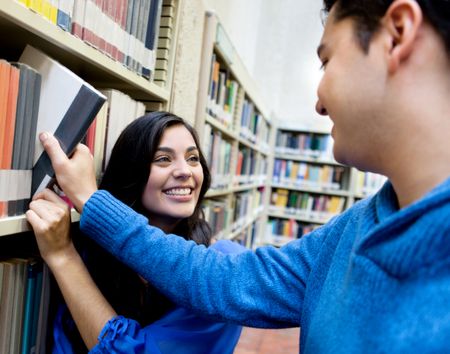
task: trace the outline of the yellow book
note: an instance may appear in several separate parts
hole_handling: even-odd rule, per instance
[[[42,14],[43,14],[43,0],[30,0],[30,3],[29,8],[37,13]]]
[[[30,0],[19,0],[17,1],[27,7],[30,7]]]
[[[295,182],[297,179],[299,167],[299,163],[294,162],[291,169],[290,178],[291,182]]]
[[[50,20],[50,9],[51,7],[50,0],[42,0],[41,7],[41,14],[46,18]]]
[[[288,190],[284,189],[277,189],[277,193],[276,206],[285,207],[287,206],[288,200],[288,194],[289,194]]]
[[[55,24],[57,23],[58,4],[58,1],[56,0],[47,0],[48,3],[49,1],[49,17],[48,17],[51,22]]]

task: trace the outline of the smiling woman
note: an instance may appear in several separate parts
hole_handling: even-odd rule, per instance
[[[115,145],[109,162],[104,174],[100,187],[107,190],[133,208],[150,219],[151,224],[159,227],[168,232],[174,233],[203,244],[209,245],[210,231],[205,221],[201,217],[201,203],[210,185],[211,177],[206,161],[200,149],[196,133],[192,127],[180,118],[172,114],[164,112],[153,112],[132,122],[122,133]],[[187,187],[190,193],[186,194]]]
[[[198,317],[187,310],[176,306],[135,272],[121,263],[98,246],[84,237],[78,237],[79,247],[91,277],[112,309],[109,315],[98,311],[98,318],[104,315],[107,320],[101,331],[92,335],[89,326],[77,320],[79,313],[71,304],[71,292],[61,284],[70,281],[68,271],[62,274],[59,283],[68,307],[62,303],[59,307],[54,325],[55,353],[82,353],[93,347],[91,352],[112,353],[138,352],[191,354],[203,352],[212,353],[232,353],[240,335],[241,326],[219,323]],[[198,139],[193,128],[182,119],[172,114],[164,112],[153,112],[135,120],[121,134],[114,147],[100,186],[149,219],[150,224],[158,227],[168,233],[173,233],[206,246],[210,245],[211,231],[203,217],[201,203],[210,184],[210,173],[198,143]],[[211,247],[225,253],[234,253],[242,251],[242,247],[229,241],[218,241]],[[90,308],[90,317],[96,316],[96,308]],[[59,269],[52,269],[57,275]]]

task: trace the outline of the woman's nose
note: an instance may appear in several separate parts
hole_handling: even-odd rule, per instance
[[[173,172],[174,177],[177,178],[188,178],[192,176],[193,174],[188,163],[185,161],[178,163]]]

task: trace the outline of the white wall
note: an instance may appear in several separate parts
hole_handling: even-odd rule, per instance
[[[316,92],[321,73],[319,69],[320,65],[316,52],[323,28],[320,17],[321,1],[275,0],[205,0],[206,6],[210,9],[215,10],[242,60],[259,87],[264,100],[270,103],[269,107],[284,124],[289,126],[304,125],[326,130],[330,125],[329,119],[320,117],[314,110],[317,97]]]

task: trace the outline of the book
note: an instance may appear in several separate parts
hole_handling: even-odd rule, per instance
[[[27,266],[27,274],[25,296],[24,312],[22,332],[22,338],[21,353],[26,354],[30,353],[33,343],[33,328],[35,328],[34,321],[36,298],[37,296],[41,297],[37,293],[41,287],[38,283],[39,279],[43,279],[39,275],[39,273],[42,273],[42,265],[39,261],[31,260]]]
[[[18,61],[30,66],[39,72],[42,78],[41,92],[39,102],[39,110],[37,122],[37,133],[45,131],[52,133],[59,141],[62,148],[66,154],[70,155],[76,146],[82,139],[93,120],[107,98],[96,89],[55,60],[28,44]],[[36,136],[31,191],[31,196],[54,183],[54,172],[49,158]]]
[[[26,210],[27,203],[30,198],[31,178],[31,171],[33,164],[32,158],[34,153],[34,145],[30,142],[35,140],[36,132],[36,125],[39,108],[39,99],[41,83],[41,76],[37,71],[25,64],[19,63],[12,63],[19,71],[18,95],[15,120],[14,134],[12,146],[12,158],[9,172],[8,193],[8,215],[11,216],[21,214]]]
[[[151,78],[153,72],[155,67],[157,45],[160,26],[162,7],[162,0],[153,0],[150,7],[145,36],[145,40],[146,56],[144,64],[142,68],[142,73],[144,77]]]
[[[19,353],[20,351],[21,340],[23,319],[23,312],[25,293],[25,288],[27,272],[27,259],[14,259],[15,280],[14,299],[11,325],[10,348],[10,353]]]
[[[14,295],[15,285],[15,276],[14,263],[11,261],[4,261],[3,264],[3,277],[1,293],[0,314],[0,353],[9,353],[11,332],[11,325],[13,314]]]

